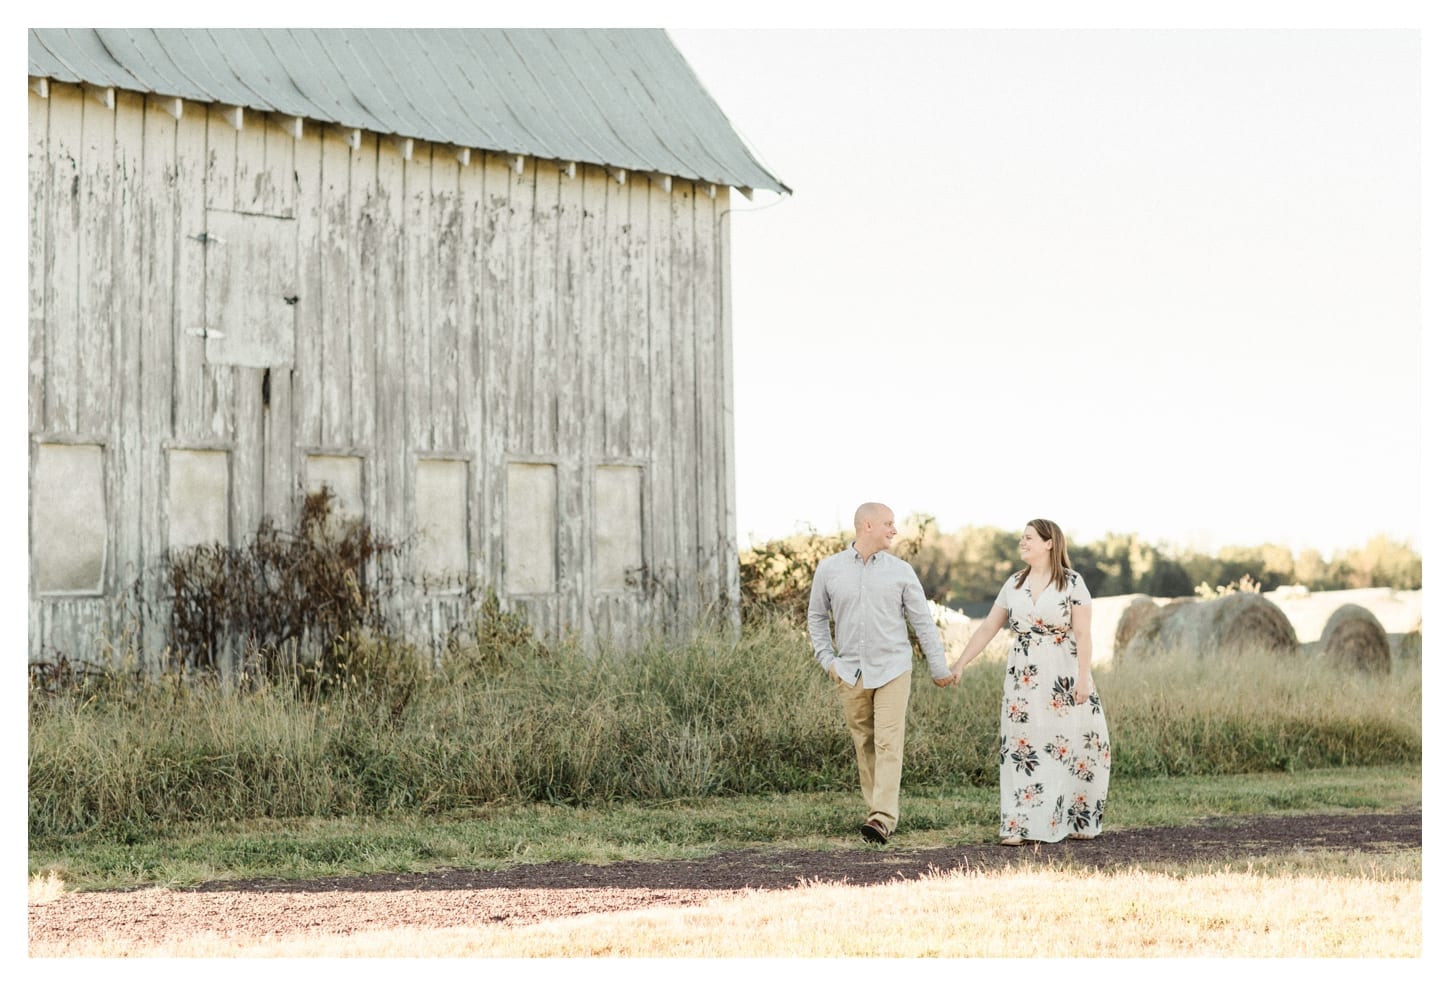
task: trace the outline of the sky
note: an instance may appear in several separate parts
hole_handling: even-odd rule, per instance
[[[669,4],[564,5],[487,18],[488,26],[663,26],[757,155],[795,194],[732,195],[732,294],[736,507],[741,545],[806,529],[840,530],[862,500],[886,501],[900,518],[928,513],[944,531],[975,525],[1017,530],[1032,516],[1056,519],[1075,542],[1119,532],[1198,551],[1268,542],[1335,553],[1382,534],[1424,550],[1421,518],[1428,372],[1438,340],[1423,332],[1441,289],[1423,270],[1445,270],[1441,226],[1423,221],[1442,193],[1422,180],[1422,152],[1440,154],[1445,119],[1443,37],[1429,4],[1382,2],[1160,4],[1035,2],[1027,12],[971,2],[923,17],[921,4],[832,5],[832,25],[752,0],[713,17]],[[408,20],[377,12],[262,0],[249,8],[258,23],[351,26],[460,26],[455,5],[410,5]],[[243,26],[226,12],[144,3],[127,23]],[[56,26],[113,22],[112,8],[80,2]],[[15,366],[23,365],[23,336],[12,334]],[[18,24],[9,35],[18,59],[24,40]],[[23,389],[9,395],[22,416]]]
[[[670,29],[671,37],[758,156],[794,193],[735,198],[731,220],[736,499],[742,545],[804,529],[841,530],[865,499],[933,516],[941,529],[987,525],[1016,531],[1033,516],[1058,520],[1072,541],[1118,532],[1199,550],[1270,542],[1332,554],[1382,534],[1420,546],[1422,468],[1421,35],[1408,29],[1038,29]]]

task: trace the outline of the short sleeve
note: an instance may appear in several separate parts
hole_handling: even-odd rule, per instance
[[[1073,606],[1087,605],[1091,603],[1091,597],[1086,585],[1085,581],[1079,573],[1069,570],[1067,595],[1070,602]]]
[[[1002,608],[1010,613],[1011,609],[1011,595],[1016,577],[1016,572],[1003,583],[1003,584],[994,602],[994,606]]]

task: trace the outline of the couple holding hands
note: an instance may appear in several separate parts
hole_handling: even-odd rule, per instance
[[[816,659],[835,682],[855,748],[862,792],[869,812],[860,833],[868,842],[885,843],[896,829],[912,656],[906,621],[914,628],[936,685],[949,688],[1004,626],[1015,636],[1005,673],[999,727],[1000,839],[1003,845],[1092,838],[1101,832],[1110,770],[1110,749],[1105,718],[1091,674],[1091,598],[1082,577],[1070,568],[1065,539],[1057,523],[1039,519],[1028,522],[1018,546],[1025,566],[1005,581],[991,610],[950,669],[920,581],[910,564],[886,551],[897,534],[893,512],[881,503],[864,503],[854,513],[855,540],[846,549],[821,561],[814,575],[807,622]]]

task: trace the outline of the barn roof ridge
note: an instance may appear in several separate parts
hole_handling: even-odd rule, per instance
[[[763,189],[790,195],[790,190],[758,160],[662,28],[565,29],[165,28],[119,29],[31,28],[28,35],[30,77],[234,106],[362,130],[487,151],[651,173],[746,190]]]

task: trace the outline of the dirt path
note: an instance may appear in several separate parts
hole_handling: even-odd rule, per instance
[[[529,924],[563,916],[669,905],[682,906],[758,890],[787,889],[812,881],[870,885],[961,868],[994,869],[1022,859],[1069,860],[1092,868],[1241,859],[1268,853],[1322,849],[1386,852],[1421,846],[1421,807],[1396,812],[1235,818],[1220,825],[1109,831],[1097,840],[1009,848],[979,844],[924,850],[866,848],[830,851],[728,852],[697,861],[595,865],[561,863],[525,865],[497,871],[461,871],[297,881],[250,881],[206,884],[195,889],[76,893],[29,905],[30,955],[86,954],[86,942],[108,941],[150,946],[210,933],[240,942],[312,934],[331,936],[390,929]]]

